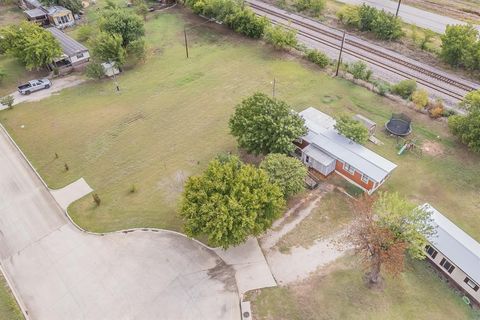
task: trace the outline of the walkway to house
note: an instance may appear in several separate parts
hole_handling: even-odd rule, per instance
[[[321,239],[315,241],[313,245],[307,248],[299,247],[294,247],[290,249],[288,253],[282,253],[276,246],[283,236],[295,229],[296,226],[311,214],[321,201],[326,194],[333,191],[334,186],[327,183],[323,183],[314,191],[302,201],[290,209],[281,219],[277,220],[271,230],[260,239],[260,243],[271,271],[278,284],[283,285],[302,280],[308,277],[311,273],[324,266],[332,262],[344,254],[349,248],[344,245],[338,245],[339,240],[345,235],[345,228],[328,237]]]

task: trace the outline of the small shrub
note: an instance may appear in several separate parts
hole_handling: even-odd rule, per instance
[[[326,4],[325,0],[295,0],[294,5],[295,8],[299,11],[310,11],[314,14],[318,16],[324,9]]]
[[[315,50],[307,50],[306,55],[307,59],[322,68],[325,68],[330,62],[330,60],[326,54],[320,51],[313,49]]]
[[[8,95],[0,99],[0,103],[3,105],[7,106],[10,110],[11,109],[13,108],[14,98],[12,95]]]
[[[390,86],[387,82],[381,81],[375,81],[374,84],[377,89],[378,94],[382,96],[385,96],[389,91],[390,93]]]
[[[64,165],[65,171],[69,171],[69,166],[66,162]]]
[[[359,60],[354,63],[349,65],[348,70],[348,72],[352,74],[355,79],[359,79],[363,80],[368,81],[371,79],[372,71],[370,70],[365,62]]]
[[[418,110],[423,110],[428,104],[428,92],[422,89],[421,90],[417,90],[412,93],[411,98],[412,102],[413,102]]]
[[[392,41],[401,38],[404,34],[402,27],[400,18],[396,17],[393,14],[383,11],[379,11],[371,26],[371,31],[375,34],[378,39]]]
[[[412,94],[416,89],[417,85],[415,80],[408,79],[410,80],[403,80],[396,84],[391,87],[391,92],[402,97],[404,99],[409,99]]]
[[[432,105],[429,110],[429,115],[430,117],[435,119],[444,116],[445,112],[445,109],[442,101],[440,100],[436,100]]]
[[[100,206],[101,202],[101,200],[97,193],[93,193],[92,196],[95,203],[97,207]]]
[[[297,45],[296,31],[292,29],[287,29],[280,26],[270,26],[266,28],[264,36],[266,41],[274,46],[277,50],[284,50],[288,49]]]
[[[426,50],[427,49],[427,45],[431,42],[432,39],[435,35],[436,34],[432,31],[428,29],[427,28],[424,32],[424,34],[420,42],[420,47],[422,50]]]
[[[84,42],[85,42],[91,39],[95,32],[92,26],[88,25],[83,25],[79,27],[77,37],[79,41]]]
[[[94,79],[100,79],[104,77],[105,76],[105,72],[103,67],[100,63],[96,62],[91,62],[86,68],[86,73],[87,77]]]
[[[225,20],[226,24],[235,31],[251,38],[257,39],[262,37],[264,33],[265,29],[268,24],[268,20],[264,17],[257,17],[252,10],[246,8],[244,9],[238,9],[233,13],[227,16]]]
[[[341,7],[341,9],[337,12],[337,16],[340,21],[345,25],[349,26],[358,27],[359,25],[360,19],[359,10],[359,6],[350,5],[346,5]]]
[[[378,15],[378,11],[376,8],[369,6],[365,4],[363,4],[359,7],[358,11],[359,15],[359,22],[358,26],[361,31],[372,31],[374,22],[376,19]]]
[[[456,110],[451,109],[447,109],[445,108],[442,116],[444,117],[448,117],[447,118],[451,116],[453,116],[457,114],[455,111]]]

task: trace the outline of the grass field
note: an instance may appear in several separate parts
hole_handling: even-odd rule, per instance
[[[146,63],[124,73],[119,79],[121,92],[116,94],[112,81],[91,82],[37,103],[25,104],[0,113],[0,119],[21,146],[50,187],[59,188],[83,176],[98,193],[103,203],[97,209],[89,196],[71,205],[69,210],[76,222],[89,230],[104,231],[146,226],[181,230],[181,222],[177,214],[177,201],[186,176],[200,172],[211,158],[221,151],[236,151],[235,141],[228,134],[227,122],[235,104],[256,90],[270,93],[273,77],[277,80],[276,95],[290,103],[297,111],[312,105],[332,115],[342,113],[360,113],[375,120],[381,127],[396,107],[393,103],[347,81],[330,78],[312,65],[300,62],[294,57],[273,52],[268,46],[233,35],[216,24],[193,28],[188,32],[191,59],[186,59],[183,43],[184,16],[176,10],[151,16],[147,24],[147,38],[149,46],[149,56]],[[475,237],[480,238],[480,231],[474,227],[480,223],[479,207],[480,167],[479,157],[472,154],[457,145],[447,131],[444,123],[432,121],[422,115],[413,113],[415,133],[419,140],[428,140],[439,144],[444,151],[441,155],[417,157],[410,153],[401,157],[396,156],[396,142],[382,133],[377,134],[386,144],[374,149],[399,165],[385,188],[404,193],[418,203],[430,202]],[[188,16],[187,23],[202,23],[201,19]],[[130,194],[132,184],[136,185],[138,192]],[[69,171],[65,171],[64,163],[69,165]]]
[[[16,301],[13,296],[3,276],[0,273],[0,320],[23,320],[24,318],[18,306]]]
[[[411,262],[407,264],[408,271],[393,279],[387,279],[384,290],[370,290],[365,287],[362,278],[362,270],[357,267],[353,258],[343,258],[301,283],[286,287],[268,288],[255,293],[250,293],[247,299],[253,299],[253,313],[256,320],[325,320],[330,319],[381,320],[385,319],[392,320],[415,319],[422,320],[479,319],[480,313],[474,311],[442,281],[438,277],[425,262]]]

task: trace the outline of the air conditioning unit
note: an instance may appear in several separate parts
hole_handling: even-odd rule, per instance
[[[252,320],[251,308],[250,303],[249,301],[243,301],[245,302],[241,302],[241,308],[242,320]]]

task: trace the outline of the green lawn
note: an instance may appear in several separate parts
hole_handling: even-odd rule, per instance
[[[391,320],[416,319],[421,320],[480,319],[480,313],[474,311],[440,279],[425,262],[411,262],[407,264],[408,271],[393,279],[386,279],[384,290],[375,290],[367,289],[363,282],[361,269],[353,258],[345,258],[301,283],[285,287],[269,288],[249,294],[247,298],[253,302],[253,314],[256,320],[325,320],[329,319],[382,320],[386,319]]]
[[[297,111],[309,106],[314,106],[332,115],[342,113],[360,113],[375,120],[380,128],[396,107],[393,103],[347,81],[333,79],[312,65],[287,55],[276,53],[260,42],[246,39],[232,34],[216,24],[191,29],[188,33],[190,46],[190,59],[186,59],[183,43],[183,28],[186,19],[178,9],[152,15],[146,25],[149,55],[146,63],[126,72],[118,78],[122,93],[115,93],[113,81],[91,82],[78,87],[65,90],[60,94],[43,101],[19,106],[14,109],[0,112],[0,119],[21,146],[50,187],[59,188],[83,176],[96,191],[103,202],[97,209],[89,196],[72,205],[69,210],[76,222],[87,229],[95,231],[108,231],[126,228],[147,226],[181,230],[181,222],[177,214],[177,202],[186,176],[200,172],[211,158],[221,151],[236,151],[235,141],[228,133],[227,121],[236,103],[256,90],[270,93],[273,77],[277,80],[276,97],[287,100]],[[480,224],[479,206],[480,168],[479,158],[457,146],[448,133],[444,123],[429,120],[425,116],[413,113],[415,133],[419,139],[439,140],[440,145],[445,148],[445,154],[435,157],[425,155],[419,159],[411,153],[400,157],[396,155],[395,141],[381,133],[377,134],[386,145],[373,148],[399,165],[385,188],[404,193],[418,203],[429,201],[476,238],[480,239],[480,231],[473,226]],[[188,23],[197,24],[205,20],[187,15]],[[136,185],[138,193],[129,194],[132,183]],[[69,165],[69,171],[65,171],[64,163]],[[61,157],[55,160],[55,152]]]
[[[3,276],[0,273],[0,320],[23,320],[24,318],[18,306],[16,301],[13,296]]]

